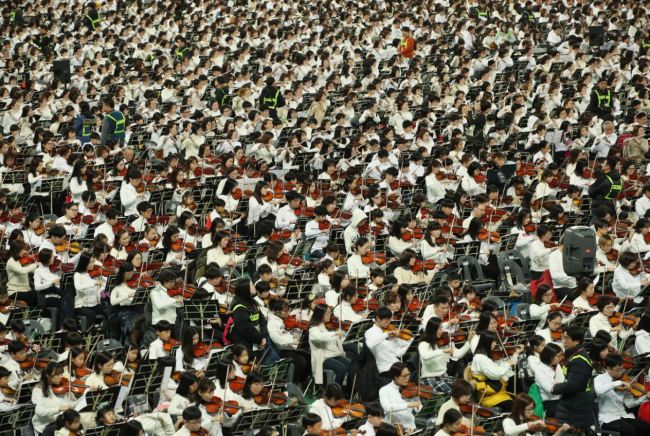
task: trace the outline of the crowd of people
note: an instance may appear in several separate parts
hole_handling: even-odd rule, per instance
[[[0,4],[0,213],[2,280],[0,288],[0,415],[41,435],[69,436],[119,425],[122,435],[239,435],[246,416],[301,409],[289,422],[254,421],[251,429],[263,436],[285,434],[390,436],[429,432],[437,436],[481,434],[523,435],[616,432],[622,435],[650,435],[650,409],[645,388],[650,346],[646,262],[650,249],[650,158],[646,128],[650,106],[650,41],[648,9],[642,2],[603,0],[475,0],[283,2],[254,0],[98,1],[33,0]],[[564,234],[573,227],[587,228],[597,243],[593,273],[578,274],[565,270]],[[86,399],[103,391],[119,393],[107,404],[90,408]],[[161,386],[144,394],[144,407],[132,407],[142,394],[140,379]]]

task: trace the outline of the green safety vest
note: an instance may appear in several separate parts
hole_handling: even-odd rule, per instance
[[[530,22],[534,22],[535,20],[534,14],[527,11],[523,12],[525,13],[528,21]]]
[[[11,11],[9,15],[10,17],[10,21],[12,24],[15,20],[16,15],[16,11]]]
[[[275,97],[272,98],[266,97],[263,100],[264,104],[270,109],[276,109],[277,103],[278,98],[280,90],[278,89],[276,92]]]
[[[185,55],[185,51],[186,51],[189,49],[186,47],[180,50],[176,50],[176,56],[182,59],[183,59]]]
[[[112,120],[115,124],[114,132],[110,132],[114,135],[122,134],[125,133],[125,121],[124,114],[120,111],[116,111],[111,114],[108,114],[107,113],[107,117]],[[113,114],[119,114],[120,118],[121,119],[118,119],[112,115]]]
[[[650,43],[646,43],[645,40],[646,39],[641,39],[641,47],[644,48],[650,48]]]
[[[101,21],[101,18],[98,13],[97,18],[98,19],[94,19],[88,15],[85,16],[89,21],[94,31],[96,29],[97,23],[98,25]]]
[[[478,18],[485,17],[489,17],[489,10],[481,11],[477,9],[477,14]]]
[[[589,367],[593,367],[591,361],[582,355],[581,354],[577,354],[575,355],[569,359],[569,362],[578,359],[582,360],[587,363]],[[592,379],[591,377],[585,389],[586,392],[590,392],[592,389]],[[566,366],[563,366],[562,369],[563,374],[566,376],[568,371]]]
[[[605,195],[605,199],[610,200],[614,200],[623,189],[623,185],[619,182],[619,184],[615,184],[609,175],[606,175],[606,177],[609,181],[611,186],[610,185],[610,190],[606,196]]]
[[[249,319],[250,321],[255,323],[259,321],[259,319],[260,313],[258,312],[254,313],[251,313],[249,317]],[[238,304],[232,309],[232,313],[233,312],[239,308],[249,309],[246,306],[242,304]],[[231,329],[232,331],[232,327],[231,325]]]
[[[611,91],[607,89],[607,94],[603,95],[600,94],[596,88],[595,90],[598,100],[598,107],[601,108],[601,102],[604,102],[604,107],[609,107],[611,102]]]
[[[87,137],[91,135],[92,131],[92,122],[89,120],[84,120],[82,123],[82,136]]]

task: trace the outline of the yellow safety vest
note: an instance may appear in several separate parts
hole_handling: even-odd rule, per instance
[[[606,175],[606,177],[609,181],[611,186],[610,185],[610,190],[606,196],[605,195],[605,199],[612,200],[614,200],[623,189],[623,185],[619,183],[615,184],[612,179],[609,175]]]
[[[275,96],[271,98],[266,96],[263,100],[265,105],[266,106],[270,109],[276,109],[279,93],[279,88],[276,92]]]
[[[99,24],[101,22],[101,18],[98,13],[97,19],[94,19],[88,15],[86,15],[86,18],[90,21],[91,27],[92,25],[93,30],[95,30],[98,23]]]
[[[598,105],[599,109],[601,106],[601,102],[604,102],[604,107],[609,107],[611,102],[611,91],[607,89],[607,94],[601,95],[596,88],[595,90],[594,90],[597,96],[598,100]]]
[[[115,124],[115,130],[111,133],[115,135],[125,133],[125,120],[124,115],[121,111],[117,111],[113,113],[118,113],[121,115],[121,119],[117,119],[110,114],[107,114],[107,117],[112,120],[113,120]]]
[[[589,367],[593,367],[591,361],[582,355],[581,354],[577,354],[575,355],[569,359],[569,362],[578,359],[582,360],[587,363]],[[592,380],[591,377],[585,389],[586,392],[590,392],[592,389]],[[567,375],[568,370],[566,366],[562,366],[562,371],[565,376]]]

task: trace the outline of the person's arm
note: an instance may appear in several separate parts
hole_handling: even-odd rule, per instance
[[[176,306],[176,300],[164,293],[159,291],[155,291],[151,293],[151,297],[152,307],[159,312],[165,309]]]
[[[486,356],[483,356],[483,358],[479,358],[480,360],[480,372],[488,378],[494,380],[498,380],[508,375],[511,370],[509,365],[504,362],[497,362],[493,361]],[[479,356],[475,356],[475,358]]]
[[[594,390],[599,397],[609,392],[615,388],[622,385],[624,383],[619,380],[611,380],[609,376],[605,374],[602,374],[594,378]]]
[[[529,314],[531,319],[541,319],[544,315],[548,314],[552,306],[548,305],[544,305],[532,304],[529,307]]]
[[[365,337],[367,346],[370,350],[374,350],[383,342],[388,339],[388,333],[383,332],[379,332],[378,329],[372,329],[368,331]]]
[[[12,272],[18,274],[26,275],[33,272],[37,269],[37,264],[35,263],[28,265],[23,266],[17,261],[12,262],[7,262],[7,267],[6,265],[7,270]]]
[[[551,392],[557,395],[563,395],[572,394],[583,391],[589,382],[592,371],[591,367],[585,363],[577,360],[574,360],[567,365],[569,369],[568,370],[565,383],[561,383],[555,384]]]
[[[445,350],[437,347],[433,347],[429,344],[422,342],[418,347],[418,353],[422,362],[425,362],[436,358],[446,354]]]
[[[293,344],[293,338],[291,334],[282,332],[283,326],[282,326],[274,320],[269,322],[267,325],[269,336],[273,343],[279,346],[289,346]]]

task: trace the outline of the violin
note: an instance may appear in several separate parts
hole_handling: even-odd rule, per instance
[[[190,436],[209,436],[209,431],[206,429],[202,427],[199,427],[201,428],[197,431],[192,431],[190,432]]]
[[[179,345],[181,343],[180,342],[172,338],[168,339],[170,340],[164,341],[163,342],[163,348],[165,352],[171,352],[173,348],[174,347]]]
[[[15,301],[11,301],[6,303],[0,304],[0,313],[4,314],[8,314],[9,312],[15,308],[24,308],[28,307],[28,306],[27,302],[21,300],[17,300]]]
[[[338,428],[330,430],[321,430],[320,436],[343,436],[348,435],[349,431],[341,427],[338,427]]]
[[[273,277],[269,283],[271,289],[276,289],[279,287],[285,287],[288,285],[288,281],[289,281],[288,277],[283,277],[278,279],[277,277]]]
[[[354,419],[358,419],[363,418],[366,414],[365,406],[361,403],[354,403],[350,404],[347,400],[339,400],[338,404],[332,408],[332,413],[335,418],[340,418],[348,415]]]
[[[24,361],[19,362],[20,368],[24,370],[33,368],[42,369],[46,368],[50,361],[49,357],[45,357],[27,356]],[[23,342],[25,341],[20,341]]]
[[[625,374],[619,379],[631,385],[629,387],[621,386],[617,386],[616,390],[630,393],[634,398],[640,398],[646,395],[646,389],[645,385],[639,382],[633,382],[629,375]]]
[[[365,301],[359,298],[355,303],[351,305],[353,310],[356,312],[362,312],[367,310],[370,311],[375,311],[380,308],[380,303],[377,299],[371,298]]]
[[[236,414],[240,410],[244,408],[239,405],[239,403],[233,400],[226,401],[224,404],[222,399],[214,395],[211,400],[205,405],[207,413],[210,414],[216,414],[221,412],[222,408],[225,413],[229,416]]]
[[[470,436],[474,435],[479,436],[485,436],[492,435],[492,433],[486,431],[484,427],[480,426],[474,426],[473,428],[469,428],[462,424],[459,427],[459,431],[453,433],[452,436]]]
[[[414,338],[414,334],[411,330],[407,329],[398,329],[394,324],[390,324],[385,330],[384,328],[384,332],[397,332],[397,337],[400,339],[407,341],[411,340]]]
[[[292,235],[292,231],[290,230],[277,230],[273,232],[272,233],[269,239],[269,240],[273,241],[290,239]]]
[[[309,329],[309,322],[304,320],[297,320],[296,315],[291,315],[283,320],[285,329],[290,330],[300,330],[305,331]]]
[[[245,384],[245,378],[240,377],[236,376],[236,377],[229,381],[229,386],[232,391],[236,393],[238,393],[242,392]]]
[[[458,180],[458,176],[454,173],[449,173],[441,171],[439,171],[436,175],[436,179],[439,181],[445,180],[454,181]]]
[[[16,389],[12,388],[8,386],[2,386],[4,387],[0,387],[0,392],[5,395],[5,396],[13,399],[14,398],[15,398],[17,392]]]
[[[188,242],[184,242],[180,239],[175,241],[171,244],[171,248],[173,252],[180,252],[184,250],[186,254],[187,253],[191,253],[194,249],[195,251],[196,247],[193,243]]]
[[[115,273],[114,269],[105,267],[98,265],[96,265],[88,272],[91,278],[105,277],[109,277],[115,274]]]
[[[499,414],[493,409],[486,407],[470,403],[465,404],[460,404],[459,408],[462,414],[469,415],[475,415],[482,418],[490,418]]]
[[[303,264],[303,259],[299,257],[292,256],[287,253],[283,253],[277,260],[278,263],[282,265],[287,265],[291,264],[292,266],[299,267]]]
[[[406,386],[400,388],[400,392],[404,398],[408,399],[420,396],[421,399],[427,399],[432,398],[434,394],[433,387],[428,385],[418,385],[410,381]]]
[[[223,348],[222,344],[218,342],[212,342],[211,344],[207,344],[203,342],[199,342],[192,347],[192,353],[195,358],[201,358],[208,355],[211,351],[211,350]]]
[[[424,236],[424,232],[422,228],[416,228],[414,229],[403,229],[403,233],[401,235],[401,239],[406,242],[410,241],[415,238],[416,239],[422,239]]]
[[[466,341],[468,337],[468,333],[466,331],[458,330],[450,337],[449,332],[444,332],[436,341],[437,346],[447,346],[452,342],[457,343],[461,343]]]
[[[284,405],[288,400],[287,393],[276,390],[273,390],[267,387],[265,387],[259,394],[254,396],[254,400],[256,404],[260,405],[273,404],[277,406]]]
[[[362,260],[363,264],[377,263],[378,265],[382,265],[386,263],[387,259],[386,255],[382,253],[371,252],[367,252],[369,253],[363,256],[362,255]]]
[[[618,250],[612,248],[606,255],[607,259],[611,261],[617,261],[619,257],[619,253]]]
[[[87,387],[82,381],[76,380],[70,382],[66,377],[62,377],[58,385],[52,386],[52,391],[57,395],[64,395],[69,393],[73,393],[77,397],[78,397],[84,394]]]
[[[513,355],[520,350],[519,346],[513,345],[504,345],[503,348],[498,348],[492,351],[492,358],[496,360],[504,359]]]
[[[130,287],[135,289],[138,288],[147,288],[153,286],[153,277],[144,274],[136,273],[131,280],[128,281],[127,284]]]
[[[30,265],[30,264],[39,262],[38,261],[38,259],[37,255],[27,255],[29,256],[24,256],[19,258],[18,260],[22,267],[23,266]]]
[[[77,379],[80,379],[85,377],[91,374],[92,372],[93,371],[89,368],[85,367],[75,367],[74,370],[74,374]]]
[[[436,262],[432,260],[422,260],[416,259],[414,264],[412,265],[411,270],[415,273],[423,271],[430,271],[436,268]]]
[[[535,431],[540,431],[544,430],[551,433],[556,433],[563,424],[559,422],[556,418],[546,418],[542,420],[541,418],[535,415],[531,415],[527,422],[544,421],[544,428],[536,428]]]
[[[551,330],[550,333],[552,340],[558,342],[562,340],[563,333],[563,329],[559,328],[561,329],[555,330]]]
[[[331,331],[335,331],[340,329],[344,331],[348,331],[352,323],[351,321],[343,321],[339,323],[339,319],[333,316],[332,316],[329,322],[325,323],[326,328]]]
[[[624,328],[629,328],[633,327],[638,323],[639,319],[637,316],[629,314],[623,314],[619,312],[615,312],[612,316],[609,317],[610,326],[615,327],[622,324]]]
[[[68,252],[72,254],[77,254],[81,252],[82,248],[79,242],[75,242],[63,241],[62,243],[58,244],[55,246],[55,250],[57,253]]]
[[[121,381],[121,386],[128,386],[132,377],[132,374],[124,374],[114,370],[109,374],[104,374],[104,382],[108,387],[116,386]]]
[[[168,295],[172,297],[182,296],[184,300],[185,299],[191,299],[194,295],[196,288],[192,285],[186,285],[184,289],[182,286],[182,282],[174,288],[167,290]]]
[[[486,229],[484,228],[479,231],[478,235],[478,239],[481,241],[485,241],[489,239],[490,243],[496,243],[500,241],[501,237],[501,235],[497,232],[490,232]]]
[[[551,309],[551,312],[554,312],[559,311],[565,314],[570,315],[573,311],[574,308],[572,302],[564,302],[559,306]]]

